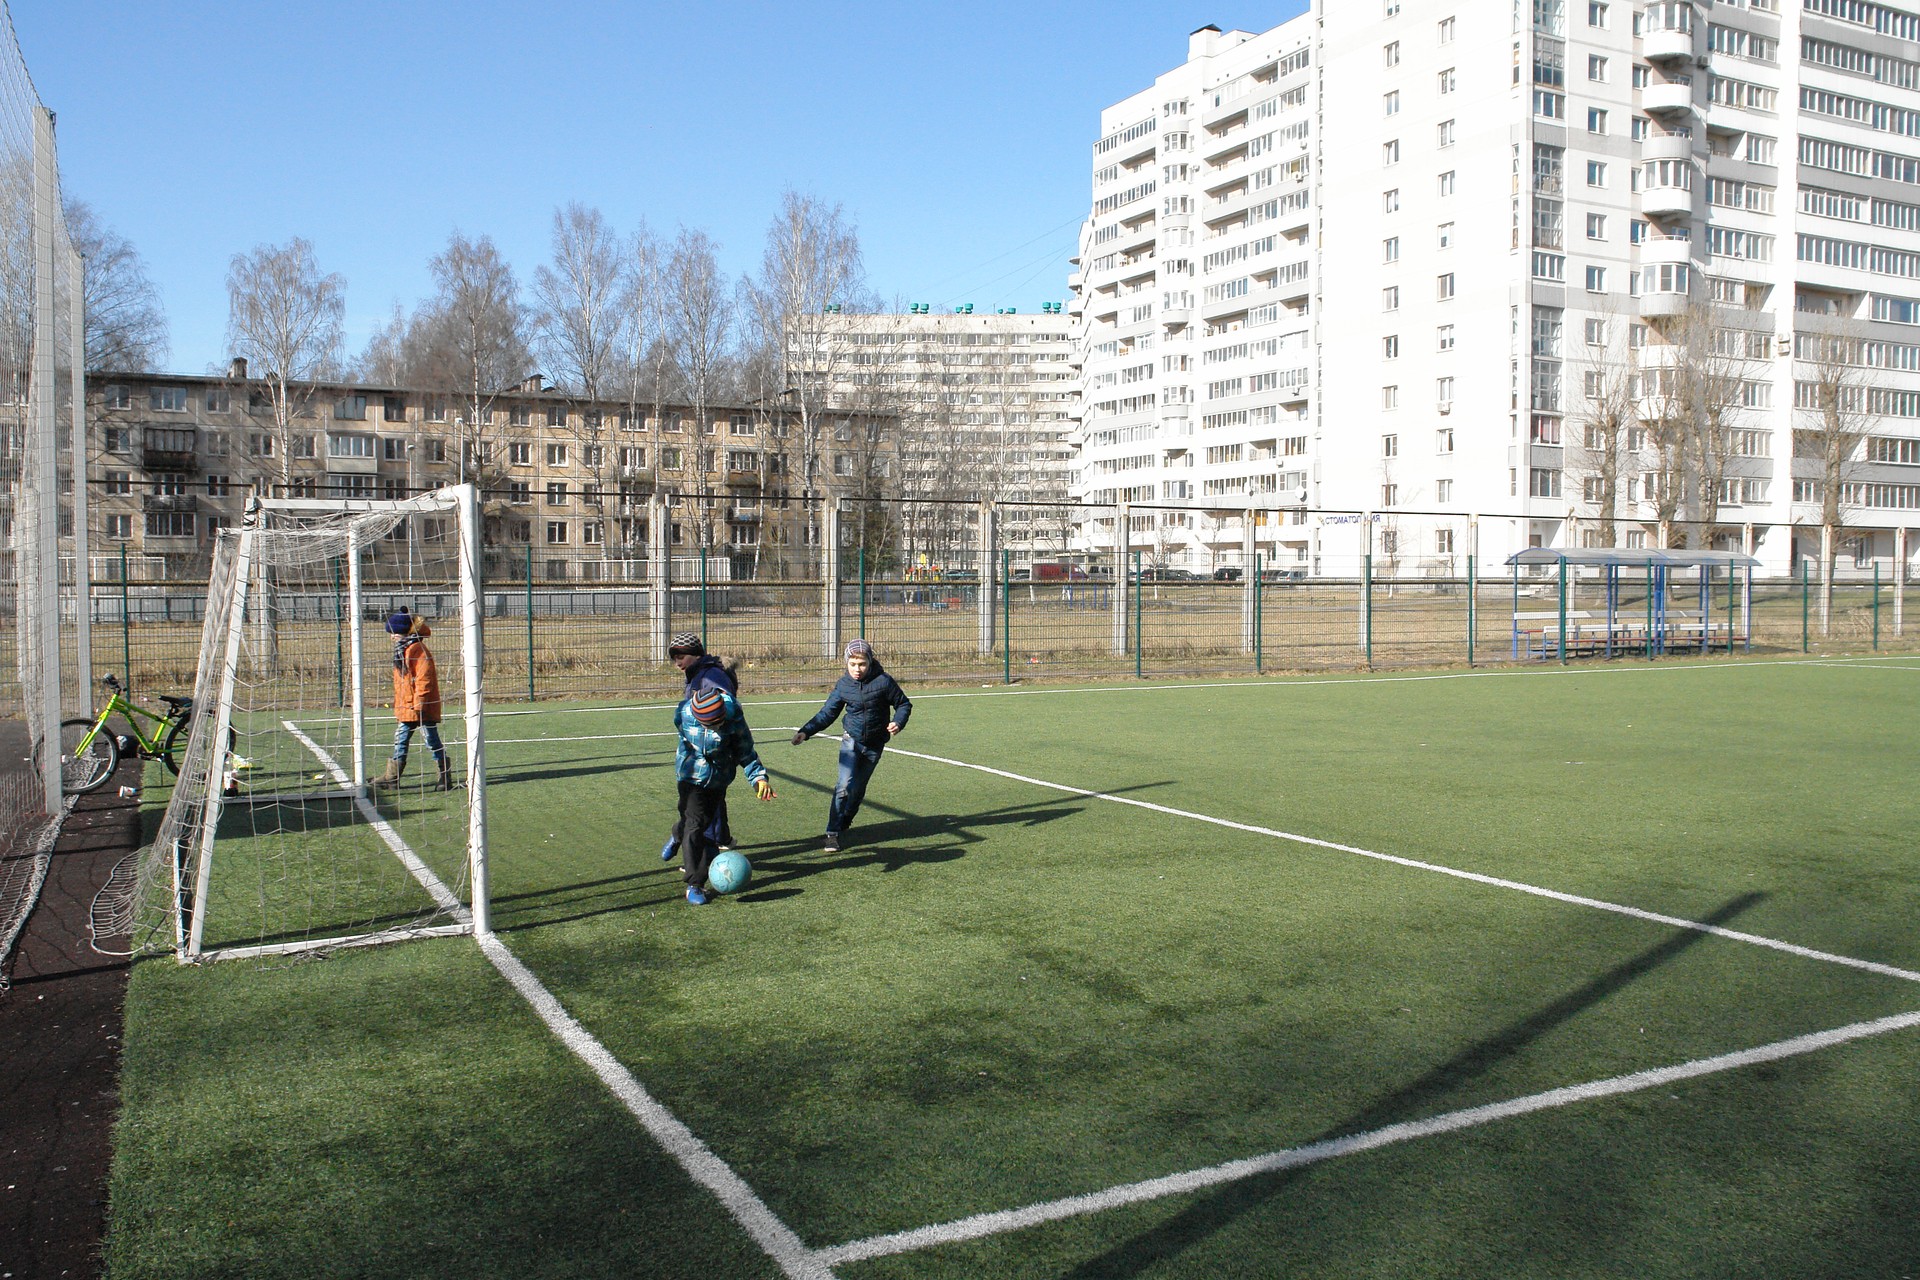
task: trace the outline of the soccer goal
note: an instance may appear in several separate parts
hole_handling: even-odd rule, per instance
[[[240,529],[222,530],[217,541],[196,671],[193,717],[177,780],[154,843],[117,873],[94,906],[95,939],[129,935],[134,953],[174,950],[182,961],[312,951],[435,935],[488,932],[478,497],[474,486],[463,485],[400,501],[259,500]],[[402,649],[399,631],[416,619],[438,676],[441,761],[423,724],[412,730],[397,782],[388,767],[402,752],[394,710],[394,672],[405,662],[410,682],[418,679],[419,655]]]

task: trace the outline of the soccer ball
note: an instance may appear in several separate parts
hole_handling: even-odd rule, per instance
[[[709,865],[708,881],[714,891],[719,894],[733,893],[745,887],[750,880],[752,868],[747,858],[735,851],[727,851],[718,854]]]

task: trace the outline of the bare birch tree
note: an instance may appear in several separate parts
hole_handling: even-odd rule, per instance
[[[1846,527],[1848,505],[1845,500],[1852,480],[1862,466],[1874,421],[1874,383],[1867,370],[1865,343],[1851,327],[1835,333],[1807,333],[1796,338],[1796,410],[1810,409],[1813,426],[1794,429],[1793,456],[1812,460],[1818,485],[1820,544],[1820,623],[1823,636],[1830,630],[1834,572],[1840,535]]]
[[[227,284],[230,310],[227,334],[229,351],[248,360],[256,376],[267,384],[277,450],[280,483],[292,484],[293,419],[310,403],[314,382],[337,371],[342,339],[345,280],[337,274],[322,275],[308,241],[297,237],[281,247],[263,245],[230,260]]]
[[[712,483],[707,463],[713,448],[713,405],[723,374],[734,323],[733,298],[717,262],[716,245],[704,232],[682,229],[667,257],[662,286],[666,334],[673,347],[694,415],[685,462],[692,482],[693,515],[702,554],[713,545]]]
[[[87,368],[92,372],[155,371],[166,361],[169,346],[167,321],[159,297],[134,246],[102,223],[86,203],[71,199],[65,202],[65,215],[72,247],[85,259],[85,335]]]
[[[845,334],[817,321],[832,309],[844,314],[871,309],[857,232],[844,218],[841,208],[788,190],[769,229],[759,277],[750,285],[753,314],[764,341],[773,347],[782,384],[780,392],[795,414],[794,461],[804,487],[811,487],[822,466],[822,420],[852,353]],[[806,540],[810,546],[818,534],[809,522]],[[807,520],[814,519],[809,503]]]
[[[1595,317],[1601,326],[1599,342],[1585,343],[1578,370],[1581,376],[1579,407],[1571,416],[1576,433],[1567,450],[1570,477],[1581,484],[1581,499],[1595,525],[1602,546],[1619,546],[1619,522],[1625,513],[1629,481],[1636,478],[1636,449],[1638,372],[1630,339],[1629,321],[1608,311]]]
[[[495,429],[493,405],[499,394],[524,380],[533,365],[526,338],[525,311],[513,271],[486,235],[472,241],[456,231],[443,251],[428,263],[437,290],[412,327],[409,362],[423,385],[457,397],[465,423],[460,443],[463,473],[486,489],[497,487],[504,473],[503,433]]]

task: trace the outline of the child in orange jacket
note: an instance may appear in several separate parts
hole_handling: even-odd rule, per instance
[[[411,737],[416,728],[421,730],[438,766],[437,789],[453,790],[452,765],[437,729],[441,719],[441,699],[435,662],[424,641],[431,633],[429,625],[402,608],[387,619],[386,630],[396,637],[393,659],[394,711],[397,722],[392,755],[383,774],[372,781],[375,788],[397,785],[404,771]]]

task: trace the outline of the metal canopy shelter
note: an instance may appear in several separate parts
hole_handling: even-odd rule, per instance
[[[1611,658],[1626,653],[1644,653],[1649,659],[1681,648],[1707,653],[1724,644],[1725,652],[1751,648],[1752,572],[1760,560],[1739,552],[1673,549],[1533,547],[1509,556],[1513,583],[1512,656],[1566,661],[1570,654],[1589,653]],[[1552,611],[1521,610],[1520,567],[1557,567],[1558,607]],[[1579,609],[1574,597],[1583,569],[1598,579],[1603,610]],[[1697,570],[1697,595],[1692,608],[1678,608],[1679,572]],[[1722,614],[1715,616],[1713,580],[1720,570],[1725,572],[1726,592]],[[1635,585],[1644,588],[1643,608],[1623,607],[1623,592],[1631,593]]]

